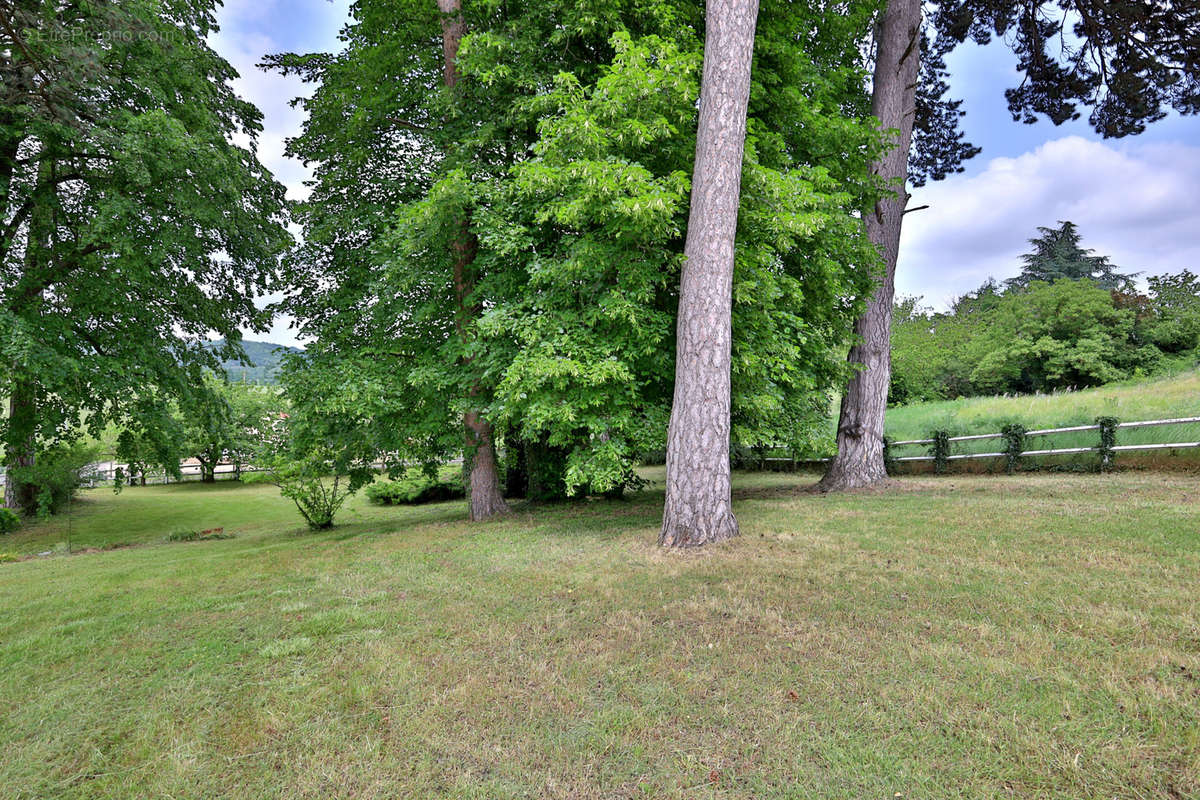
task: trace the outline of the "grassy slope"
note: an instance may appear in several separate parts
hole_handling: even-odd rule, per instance
[[[634,500],[522,512],[501,523],[468,526],[460,504],[372,511],[377,516],[322,535],[298,535],[261,489],[248,490],[236,515],[257,516],[235,540],[155,546],[0,566],[0,787],[12,798],[648,797],[699,798],[1187,797],[1200,791],[1200,493],[1193,478],[1131,474],[906,480],[896,492],[822,497],[794,493],[799,476],[738,476],[739,541],[697,553],[663,554],[655,545],[661,490]],[[124,519],[129,531],[150,530],[154,504],[134,493],[96,497],[91,519]],[[186,487],[162,494],[175,518],[193,498]]]
[[[1200,370],[1151,381],[1114,384],[1093,389],[1047,395],[980,397],[911,405],[889,409],[887,413],[887,429],[890,436],[899,440],[923,438],[933,429],[945,429],[960,433],[987,433],[999,431],[1005,423],[1018,422],[1029,428],[1060,427],[1090,423],[1098,416],[1109,415],[1125,421],[1200,416]]]
[[[127,487],[115,498],[111,488],[85,489],[73,503],[71,516],[62,515],[44,523],[28,524],[15,533],[0,539],[0,551],[25,554],[64,548],[68,535],[74,549],[130,544],[159,543],[168,534],[175,531],[224,528],[226,533],[243,536],[266,532],[301,531],[304,525],[292,502],[281,497],[277,488],[267,485],[244,485],[230,480],[212,484],[193,482],[163,486]],[[370,505],[361,494],[350,499],[339,517],[339,521],[364,523],[394,519],[397,511]]]

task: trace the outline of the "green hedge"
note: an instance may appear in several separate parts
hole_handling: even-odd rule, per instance
[[[414,505],[447,501],[466,497],[461,475],[453,478],[431,477],[419,471],[412,471],[399,480],[377,481],[367,486],[365,491],[370,502],[379,505]]]

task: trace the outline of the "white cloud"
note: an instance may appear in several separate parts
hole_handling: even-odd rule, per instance
[[[334,51],[340,47],[336,36],[348,18],[349,0],[310,0],[303,4],[288,0],[227,0],[218,12],[219,31],[210,38],[210,45],[240,73],[232,85],[238,94],[255,105],[263,114],[263,131],[258,135],[257,151],[260,160],[287,189],[289,199],[304,199],[310,191],[303,185],[312,173],[301,162],[285,157],[286,139],[300,133],[304,119],[303,111],[289,105],[294,97],[310,95],[312,88],[295,78],[264,71],[257,66],[268,53]],[[291,318],[277,317],[266,339],[280,344],[301,345],[290,328]],[[244,331],[251,340],[265,336]]]
[[[1077,223],[1084,245],[1109,258],[1124,271],[1140,271],[1150,275],[1200,268],[1200,216],[1200,148],[1182,143],[1140,143],[1135,140],[1117,146],[1072,136],[1050,141],[1016,158],[994,158],[981,173],[958,176],[915,190],[911,205],[929,204],[931,208],[910,214],[905,221],[897,275],[899,293],[923,295],[928,303],[943,307],[951,298],[978,287],[989,275],[1001,279],[1018,274],[1020,267],[1019,255],[1029,250],[1028,241],[1040,226],[1053,226],[1061,219]]]

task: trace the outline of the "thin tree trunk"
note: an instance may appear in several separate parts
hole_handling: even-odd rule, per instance
[[[858,340],[847,358],[857,368],[842,398],[837,435],[837,454],[817,488],[822,491],[837,491],[867,486],[886,480],[883,446],[885,413],[890,380],[890,341],[896,267],[903,217],[909,196],[905,187],[911,146],[920,52],[921,0],[890,0],[877,28],[877,53],[873,79],[872,114],[880,120],[882,130],[897,130],[892,145],[874,165],[873,171],[888,181],[896,192],[879,200],[872,212],[865,215],[866,233],[879,252],[884,268],[879,285],[854,329]]]
[[[698,546],[735,537],[739,529],[731,507],[730,463],[731,349],[732,277],[754,39],[758,8],[758,0],[708,0],[706,7],[706,36],[692,193],[678,312],[676,378],[666,452],[667,480],[663,523],[659,543],[670,548]]]
[[[503,497],[491,425],[477,409],[470,409],[464,413],[463,421],[465,434],[464,463],[468,465],[468,494],[471,521],[483,520],[510,511]],[[480,310],[469,300],[474,287],[473,263],[477,252],[477,244],[469,229],[469,220],[463,219],[460,224],[458,239],[452,247],[454,259],[453,278],[457,306],[455,324],[458,335],[464,339],[470,336],[470,323]],[[446,87],[451,90],[459,80],[456,58],[466,27],[461,14],[461,0],[437,0],[438,9],[442,12],[443,54],[443,80]],[[473,386],[469,396],[474,401],[479,389]]]
[[[19,378],[13,382],[8,406],[8,418],[6,422],[5,457],[6,479],[4,497],[4,507],[29,514],[36,510],[36,486],[20,479],[17,471],[33,467],[35,462],[36,392],[34,384],[27,379]]]

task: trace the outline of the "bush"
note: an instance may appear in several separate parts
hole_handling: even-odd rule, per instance
[[[330,474],[325,462],[316,458],[292,461],[281,458],[263,465],[263,471],[247,475],[244,479],[247,483],[270,482],[278,487],[282,496],[291,500],[311,530],[326,530],[333,527],[335,515],[346,501],[358,488],[355,481],[342,474]]]
[[[63,443],[46,448],[38,453],[33,466],[15,469],[10,478],[33,486],[36,505],[35,511],[38,517],[44,519],[59,511],[75,494],[82,482],[81,473],[96,457],[95,448],[78,443]]]
[[[10,553],[0,553],[0,563],[11,563],[19,561],[20,559],[16,554]]]
[[[8,508],[0,508],[0,534],[6,534],[14,531],[20,526],[20,517]]]
[[[235,538],[234,534],[225,533],[222,527],[198,531],[189,530],[185,529],[173,531],[165,537],[165,541],[170,542],[186,542],[201,541],[222,540]]]
[[[451,478],[431,477],[421,471],[410,470],[405,476],[397,480],[375,482],[367,486],[365,491],[369,501],[378,505],[416,505],[465,498],[465,491],[461,475]]]

